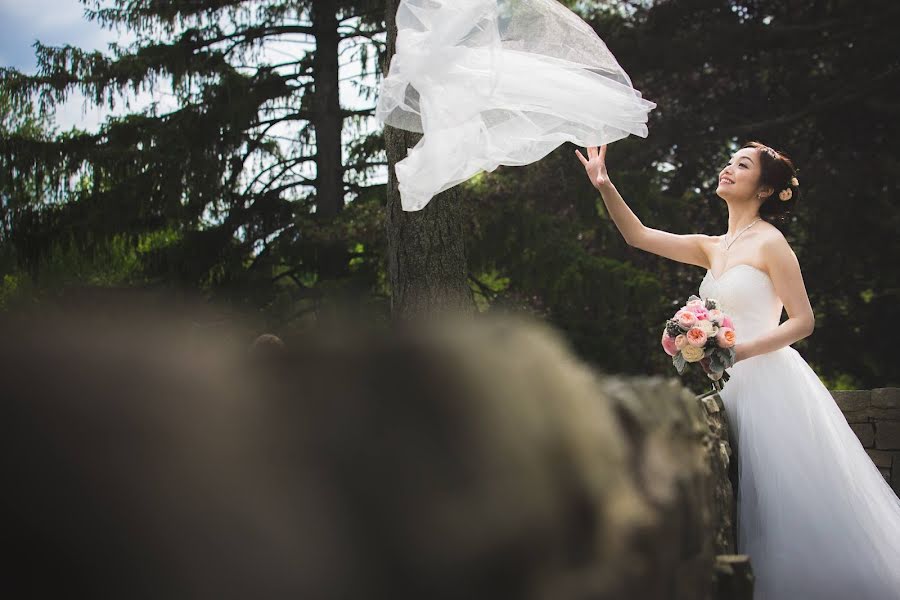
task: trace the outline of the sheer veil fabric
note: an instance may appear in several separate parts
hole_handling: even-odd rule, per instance
[[[648,114],[657,104],[643,98],[608,48],[588,24],[555,0],[400,0],[396,18],[398,30],[396,52],[379,87],[376,116],[383,124],[424,134],[421,140],[395,168],[404,211],[420,211],[435,195],[484,171],[493,171],[498,165],[521,166],[537,161],[568,140],[580,146],[596,146],[622,139],[630,134],[646,138]]]

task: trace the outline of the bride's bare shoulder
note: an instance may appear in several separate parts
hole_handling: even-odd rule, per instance
[[[771,273],[772,267],[778,264],[783,265],[792,264],[800,267],[795,253],[785,235],[778,228],[771,224],[767,223],[765,228],[760,233],[760,242],[759,246],[764,260],[766,264],[766,270]]]
[[[790,249],[790,244],[782,231],[772,224],[767,222],[759,233],[761,245],[770,247],[777,246],[785,247]]]

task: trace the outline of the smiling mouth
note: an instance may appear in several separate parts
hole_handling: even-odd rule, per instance
[[[723,178],[722,177],[719,181],[720,184],[729,184],[733,185],[734,183],[733,181]]]

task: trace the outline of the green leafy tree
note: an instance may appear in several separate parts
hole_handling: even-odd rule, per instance
[[[789,154],[800,168],[801,198],[796,218],[783,229],[798,255],[818,322],[814,335],[797,344],[829,385],[869,387],[898,384],[891,343],[897,334],[898,273],[892,265],[898,253],[897,169],[898,104],[895,91],[900,80],[900,65],[893,26],[900,14],[897,3],[836,0],[692,0],[684,2],[652,1],[593,3],[584,14],[618,57],[639,88],[660,106],[652,113],[648,140],[609,150],[611,167],[621,174],[619,187],[646,224],[685,233],[700,231],[716,234],[725,231],[727,210],[714,193],[717,172],[729,154],[749,139],[758,139]],[[658,275],[666,291],[679,300],[695,288],[703,272],[640,252],[634,263]]]
[[[260,308],[284,303],[287,317],[318,306],[330,280],[335,291],[378,288],[379,256],[376,231],[380,188],[366,186],[367,173],[384,163],[380,133],[357,136],[344,145],[343,134],[373,111],[342,109],[339,93],[339,51],[350,51],[366,73],[370,54],[383,52],[380,4],[364,0],[328,3],[306,1],[192,1],[118,0],[88,3],[87,16],[105,26],[130,31],[136,41],[126,47],[113,45],[109,55],[66,46],[57,48],[37,45],[38,71],[30,76],[11,69],[0,69],[0,84],[16,103],[34,102],[48,111],[78,90],[95,104],[114,108],[132,93],[172,91],[175,107],[163,110],[158,104],[106,121],[97,132],[72,131],[41,140],[17,132],[4,136],[0,149],[0,187],[15,196],[34,181],[53,196],[53,209],[35,201],[16,223],[21,259],[35,263],[49,252],[59,231],[68,231],[81,249],[114,237],[138,249],[149,234],[171,232],[161,244],[139,254],[141,270],[148,281],[207,289],[222,297]],[[267,52],[275,43],[291,51]]]
[[[646,97],[659,103],[651,115],[648,139],[628,139],[610,146],[608,163],[623,197],[647,225],[681,233],[724,233],[727,213],[723,201],[715,196],[716,176],[727,157],[746,140],[759,139],[790,154],[800,168],[801,200],[796,218],[782,228],[799,257],[818,323],[814,335],[796,344],[830,387],[873,387],[898,384],[890,344],[897,335],[898,274],[892,263],[898,252],[900,213],[894,206],[896,191],[898,104],[893,92],[900,76],[892,26],[900,12],[894,4],[881,2],[728,0],[637,1],[579,2],[572,5],[597,31]],[[663,322],[698,286],[704,272],[627,246],[604,211],[601,199],[587,181],[570,144],[537,163],[521,168],[502,167],[472,183],[465,199],[473,207],[471,269],[480,304],[510,302],[541,313],[565,330],[584,356],[606,369],[675,374],[658,341]],[[687,381],[698,390],[707,385],[701,376]]]
[[[91,10],[91,17],[135,32],[137,43],[108,57],[71,48],[38,48],[40,71],[31,78],[7,69],[0,76],[7,102],[53,105],[76,89],[108,107],[121,100],[121,92],[168,83],[178,102],[176,110],[151,109],[108,121],[97,133],[72,132],[32,135],[6,127],[0,140],[0,193],[6,199],[4,253],[12,246],[20,263],[49,250],[54,235],[66,230],[84,245],[98,247],[100,239],[125,240],[147,280],[198,285],[288,320],[341,295],[365,299],[387,314],[387,290],[428,272],[428,265],[402,265],[402,253],[429,248],[448,261],[447,280],[466,280],[480,310],[509,305],[533,311],[563,329],[583,356],[605,370],[675,374],[658,343],[663,321],[698,287],[703,271],[626,246],[568,145],[527,167],[502,167],[447,192],[440,217],[398,213],[396,191],[366,184],[371,169],[399,159],[415,139],[404,132],[378,131],[339,143],[347,125],[371,116],[342,109],[337,94],[334,36],[359,38],[358,60],[377,55],[376,84],[390,54],[381,38],[396,2],[158,2],[125,0]],[[796,344],[831,388],[898,385],[890,342],[897,337],[898,275],[892,264],[898,253],[897,166],[898,103],[893,93],[900,71],[893,30],[900,6],[875,0],[630,0],[566,3],[593,25],[645,96],[657,102],[647,139],[626,139],[611,146],[608,161],[618,188],[645,224],[680,233],[725,231],[726,209],[714,192],[716,175],[727,156],[748,139],[759,139],[790,154],[800,168],[801,199],[796,219],[783,229],[799,257],[818,323],[813,337]],[[262,58],[265,44],[290,39],[316,42],[277,63]],[[440,232],[466,246],[441,247]],[[374,88],[355,78],[361,93],[374,97]],[[699,377],[687,381],[699,391],[707,384]],[[10,212],[11,198],[25,209]]]

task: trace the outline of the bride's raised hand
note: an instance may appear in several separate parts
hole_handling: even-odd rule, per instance
[[[584,166],[587,174],[593,186],[598,189],[610,183],[605,160],[606,156],[607,144],[598,147],[587,147],[588,159],[583,156],[580,151],[576,149],[576,155]]]

